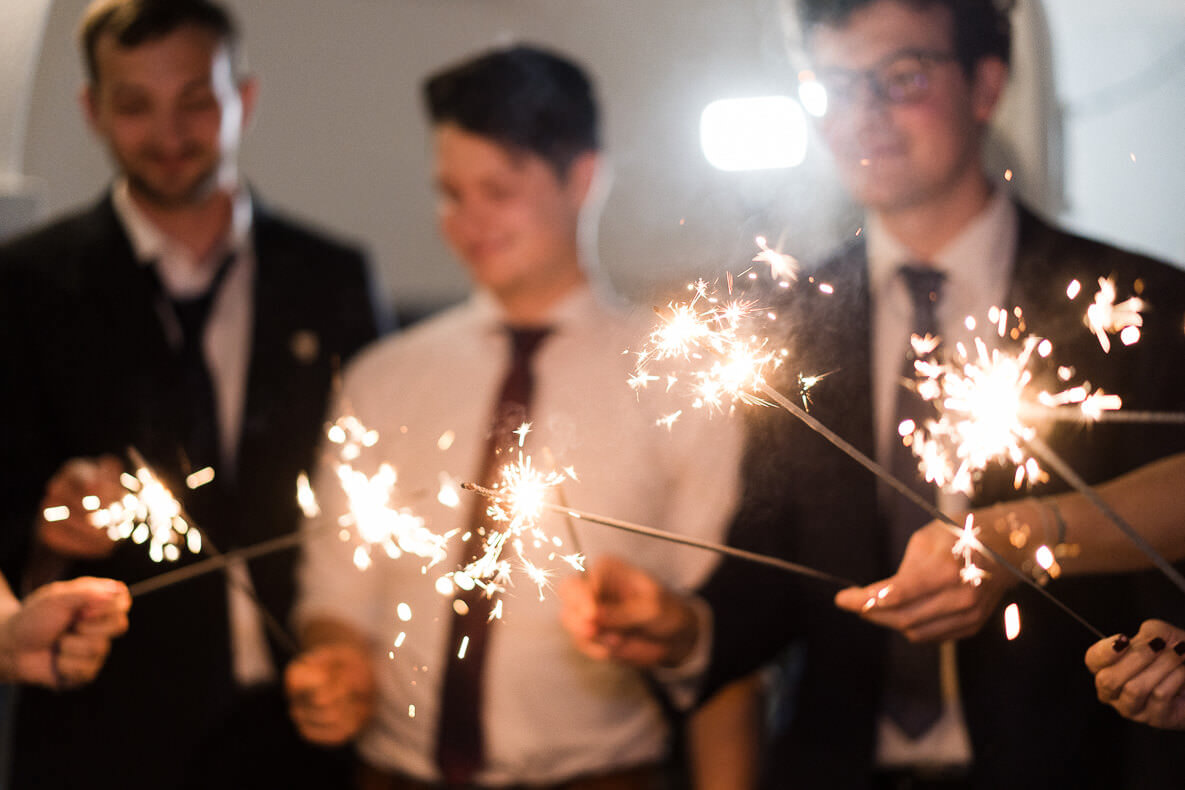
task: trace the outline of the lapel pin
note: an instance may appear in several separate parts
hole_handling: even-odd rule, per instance
[[[316,360],[320,349],[320,342],[318,334],[311,330],[298,330],[292,334],[290,341],[290,349],[294,358],[302,364],[311,364]]]

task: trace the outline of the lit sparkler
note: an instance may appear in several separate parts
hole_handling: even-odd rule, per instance
[[[1076,406],[1080,418],[1098,419],[1104,411],[1120,407],[1120,398],[1080,385],[1055,393],[1034,390],[1033,375],[1029,366],[1034,356],[1046,357],[1053,351],[1051,342],[1031,335],[1021,338],[1012,320],[1023,325],[1019,310],[1011,312],[992,307],[988,317],[1000,338],[1017,337],[1020,348],[1013,354],[1001,348],[990,348],[982,338],[976,337],[971,344],[955,343],[953,352],[943,362],[937,358],[938,344],[935,338],[912,338],[917,381],[906,383],[915,387],[919,397],[934,404],[938,418],[901,429],[902,439],[919,459],[919,467],[926,480],[947,489],[972,494],[978,476],[992,463],[1015,464],[1014,487],[1045,482],[1049,477],[1025,447],[1037,431],[1022,418],[1034,414],[1034,408],[1055,409],[1069,405]]]
[[[632,387],[652,379],[646,366],[655,361],[678,359],[695,363],[698,368],[691,375],[696,384],[694,406],[719,405],[721,398],[708,398],[703,387],[704,381],[712,384],[710,391],[730,394],[733,403],[775,404],[789,412],[821,436],[946,526],[958,538],[963,537],[958,523],[890,474],[886,469],[810,415],[802,408],[768,385],[766,373],[784,362],[787,352],[769,350],[767,340],[745,335],[740,328],[741,319],[764,314],[753,302],[736,302],[724,308],[709,291],[708,285],[702,280],[688,286],[693,295],[688,302],[668,305],[667,311],[659,311],[661,323],[652,334],[649,346],[639,354],[636,372],[630,381]],[[1043,596],[1096,636],[1102,632],[1038,585],[1031,576],[1013,565],[988,546],[980,544],[977,549]],[[728,387],[719,385],[715,370],[732,370]],[[1000,318],[993,321],[1002,327],[1007,320]],[[668,381],[677,381],[679,376],[668,374]],[[936,345],[933,337],[922,341]]]
[[[855,582],[775,557],[739,549],[728,545],[710,542],[568,507],[561,504],[543,502],[538,505],[542,510],[560,513],[570,518],[597,524],[673,543],[702,549],[833,583],[843,587],[856,586]],[[513,506],[503,492],[471,483],[462,483],[463,488],[488,498],[498,506],[504,505],[513,511]]]
[[[638,353],[635,371],[627,382],[637,391],[652,382],[665,379],[668,391],[685,381],[692,394],[694,407],[719,410],[737,403],[761,403],[755,392],[769,372],[781,365],[786,355],[784,351],[770,348],[768,341],[751,332],[752,323],[772,316],[753,302],[740,299],[722,300],[707,282],[701,280],[689,285],[692,297],[684,302],[672,302],[663,310],[659,310],[660,323],[650,336],[648,344]],[[673,360],[678,361],[683,369],[690,363],[691,371],[664,370],[661,377],[651,372],[650,366]],[[677,414],[659,421],[669,427],[677,418]]]
[[[134,472],[121,474],[119,480],[124,492],[119,499],[103,507],[96,496],[83,497],[82,504],[88,520],[94,527],[104,530],[111,541],[130,540],[135,544],[147,545],[149,557],[155,562],[176,561],[182,556],[183,549],[195,554],[202,552],[202,532],[189,521],[180,503],[136,450],[129,447],[129,455],[136,467]],[[70,509],[64,505],[45,509],[43,514],[47,521],[60,521],[70,517]],[[213,471],[206,468],[189,476],[189,488],[197,488],[213,479]]]
[[[362,570],[372,565],[374,550],[380,550],[393,559],[406,553],[428,559],[430,567],[447,557],[446,545],[453,532],[439,536],[427,528],[423,519],[409,508],[396,505],[398,474],[393,466],[383,462],[374,474],[369,475],[353,466],[364,450],[375,446],[379,438],[378,433],[368,428],[352,415],[346,415],[334,422],[327,431],[328,440],[340,448],[335,469],[338,481],[348,500],[348,510],[337,517],[343,541],[356,540],[353,563]],[[298,481],[298,498],[307,515],[319,511],[315,497],[305,478],[303,482]]]
[[[505,590],[510,581],[512,562],[504,556],[508,546],[523,570],[537,587],[541,601],[552,574],[530,558],[527,546],[547,549],[549,559],[558,559],[577,570],[583,570],[584,557],[580,552],[560,553],[563,543],[558,537],[548,536],[539,526],[550,492],[567,479],[574,479],[568,469],[547,471],[539,470],[521,448],[530,429],[529,424],[525,424],[515,433],[520,441],[516,460],[503,466],[487,511],[489,518],[501,527],[484,535],[483,554],[452,575],[453,581],[464,590],[477,585],[489,597]]]
[[[1048,341],[1029,336],[1022,339],[1020,352],[1014,355],[988,348],[980,338],[975,339],[976,356],[970,358],[964,345],[957,344],[953,359],[943,363],[933,360],[934,344],[926,343],[924,350],[932,355],[915,361],[918,394],[935,405],[938,417],[901,434],[911,448],[927,481],[970,495],[976,478],[990,463],[1016,464],[1014,485],[1042,483],[1050,479],[1037,460],[1054,468],[1065,481],[1082,494],[1154,562],[1169,579],[1185,592],[1185,578],[1094,493],[1092,489],[1038,437],[1036,429],[1022,419],[1035,413],[1031,402],[1051,411],[1075,403],[1084,417],[1098,420],[1104,410],[1121,406],[1118,397],[1090,391],[1084,384],[1056,394],[1027,392],[1033,376],[1027,367],[1033,352],[1046,357],[1053,349]],[[1005,335],[1008,313],[994,308],[989,317],[1001,336]]]

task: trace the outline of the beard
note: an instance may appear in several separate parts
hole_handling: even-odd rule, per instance
[[[202,168],[184,180],[155,178],[150,168],[137,167],[135,161],[120,160],[120,165],[131,189],[146,202],[161,209],[175,209],[195,205],[204,201],[217,189],[222,163],[216,159],[212,161],[204,162]]]

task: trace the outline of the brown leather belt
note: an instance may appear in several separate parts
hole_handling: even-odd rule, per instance
[[[644,765],[606,773],[578,777],[550,785],[508,785],[493,787],[478,785],[467,785],[463,788],[426,782],[384,771],[361,763],[358,774],[357,790],[657,790],[663,787],[663,771],[659,765]]]

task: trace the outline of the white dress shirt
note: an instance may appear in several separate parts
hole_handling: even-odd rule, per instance
[[[542,467],[572,467],[579,479],[562,485],[570,507],[714,541],[723,539],[735,503],[741,438],[740,421],[690,410],[671,430],[656,425],[661,399],[640,398],[626,385],[636,351],[654,325],[651,309],[618,309],[582,286],[558,305],[548,323],[555,329],[534,355],[535,387],[526,450]],[[666,732],[660,712],[637,670],[587,659],[574,648],[559,621],[560,603],[553,588],[543,595],[520,569],[503,598],[503,618],[491,624],[484,709],[486,764],[475,779],[482,784],[542,783],[659,760],[664,753]],[[400,497],[437,533],[464,529],[475,501],[463,491],[460,507],[446,507],[435,498],[442,480],[475,480],[497,391],[509,361],[509,342],[497,304],[480,292],[464,304],[367,350],[348,368],[339,406],[379,433],[379,441],[356,465],[390,462],[397,468]],[[460,535],[451,541],[448,560],[425,570],[426,560],[408,554],[393,560],[379,553],[370,569],[359,571],[351,561],[352,545],[340,541],[332,525],[345,508],[330,458],[314,478],[326,537],[308,545],[301,571],[300,619],[328,616],[362,629],[375,640],[380,699],[375,720],[357,742],[363,758],[374,766],[430,781],[439,775],[433,757],[453,598],[436,592],[435,580],[462,562]],[[705,578],[717,559],[710,553],[579,521],[572,526],[590,564],[605,553],[620,556],[651,571],[666,583],[686,590]],[[553,572],[553,585],[576,571],[558,559],[546,558],[554,548],[544,543],[531,558]],[[549,513],[540,524],[547,535],[563,540],[565,554],[573,545],[566,518]]]
[[[204,261],[197,260],[190,251],[158,229],[133,202],[126,180],[119,180],[113,188],[113,207],[129,238],[138,263],[154,266],[166,295],[174,299],[192,298],[207,291],[216,275],[219,263],[229,253],[235,255],[218,289],[203,333],[203,352],[213,387],[220,434],[221,465],[214,474],[233,478],[244,411],[251,342],[255,256],[251,241],[253,210],[249,192],[239,189],[233,197],[232,222],[226,240]],[[240,562],[228,567],[228,595],[233,667],[236,680],[243,686],[273,680],[276,674],[265,639],[262,621],[248,590],[252,586],[246,563]],[[182,341],[178,321],[170,306],[162,301],[155,305],[170,344],[178,348]]]
[[[932,259],[923,261],[892,236],[874,216],[866,225],[872,311],[874,413],[878,460],[888,467],[892,443],[898,440],[893,419],[902,366],[912,328],[913,305],[904,283],[896,273],[901,264],[926,263],[946,274],[937,311],[939,333],[946,345],[980,335],[990,346],[994,333],[988,325],[987,312],[993,306],[1012,308],[1005,304],[1015,258],[1018,218],[1015,206],[1006,195],[997,191],[984,210]],[[881,716],[879,720],[877,762],[884,767],[911,765],[967,765],[973,757],[958,697],[954,643],[942,644],[941,664],[944,713],[932,729],[916,740],[909,739],[888,716]],[[938,505],[946,514],[966,511],[967,498],[940,491]],[[971,315],[979,328],[970,332],[964,322]]]

